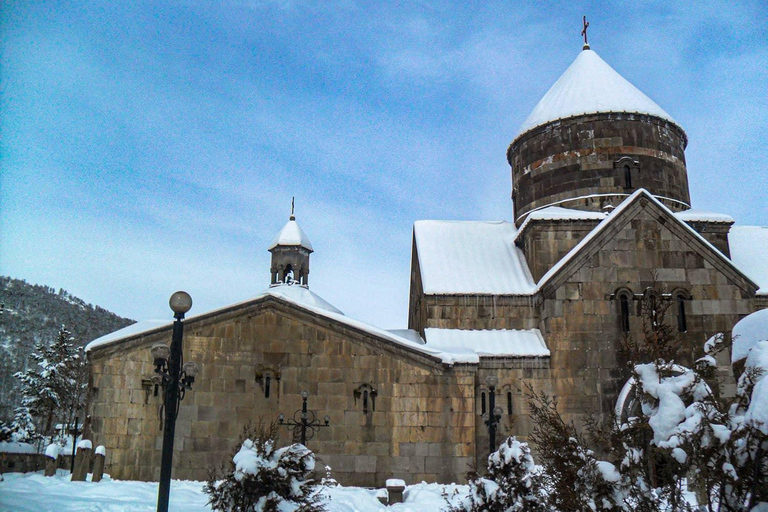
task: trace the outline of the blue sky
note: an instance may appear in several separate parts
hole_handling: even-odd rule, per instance
[[[406,326],[412,225],[418,219],[511,219],[510,179],[505,150],[528,113],[581,50],[581,15],[588,15],[590,45],[601,57],[677,119],[689,134],[687,157],[693,207],[731,214],[739,224],[768,224],[768,93],[768,8],[764,2],[416,2],[170,1],[160,2],[4,2],[0,8],[0,273],[64,289],[90,302],[135,319],[170,317],[166,299],[177,289],[186,289],[194,299],[193,314],[255,296],[269,284],[269,242],[289,217],[291,196],[296,196],[297,219],[314,245],[309,286],[347,314],[389,329]]]

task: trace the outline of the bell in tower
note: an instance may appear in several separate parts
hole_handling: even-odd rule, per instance
[[[313,251],[312,245],[306,235],[299,226],[295,219],[292,200],[291,215],[289,219],[273,240],[268,249],[271,254],[271,285],[286,284],[296,284],[308,287],[309,262],[310,255]]]

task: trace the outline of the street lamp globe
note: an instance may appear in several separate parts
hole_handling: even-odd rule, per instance
[[[485,380],[485,381],[489,388],[495,388],[498,384],[499,380],[497,376],[493,375],[489,375]]]
[[[169,303],[170,307],[175,314],[183,316],[187,312],[191,309],[192,305],[192,301],[191,296],[187,293],[183,291],[176,291],[170,298]]]
[[[306,390],[302,390],[300,394],[302,398],[307,399],[309,395],[309,392]]]

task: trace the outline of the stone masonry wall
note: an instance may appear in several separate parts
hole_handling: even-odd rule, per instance
[[[309,390],[308,406],[320,416],[330,415],[330,427],[321,429],[307,444],[318,456],[318,475],[326,464],[332,466],[334,478],[347,485],[381,486],[387,478],[403,478],[409,483],[423,480],[445,482],[464,480],[468,464],[475,460],[474,366],[452,369],[428,357],[271,299],[185,323],[185,360],[198,362],[201,369],[193,388],[181,404],[177,422],[173,478],[204,480],[209,468],[227,460],[244,425],[250,421],[274,421],[281,412],[290,418],[301,406],[300,391]],[[159,476],[161,437],[158,409],[161,400],[146,383],[153,371],[149,348],[158,339],[170,343],[169,329],[91,352],[92,376],[89,404],[93,442],[105,445],[110,454],[107,472],[120,479],[156,480]],[[364,384],[377,391],[377,397],[369,402],[369,412],[363,412],[362,395],[354,395]],[[291,443],[290,432],[280,427],[280,444]],[[266,397],[266,378],[270,377],[270,396]]]
[[[572,249],[600,222],[595,220],[562,221],[536,220],[527,224],[523,232],[518,235],[517,244],[521,246],[534,281],[536,282]]]
[[[518,226],[525,220],[521,216],[530,210],[575,198],[599,194],[618,195],[608,200],[614,207],[624,194],[630,194],[638,188],[645,188],[655,195],[673,200],[665,204],[674,210],[685,209],[690,201],[684,151],[687,142],[684,132],[676,125],[652,116],[621,113],[611,113],[579,116],[553,122],[528,132],[517,139],[510,145],[507,156],[512,171],[514,218]],[[604,206],[603,201],[584,200],[559,205],[570,208],[599,210]],[[623,166],[616,163],[624,156],[639,163],[631,169],[631,187],[627,187]]]
[[[527,329],[538,328],[538,309],[535,296],[458,295],[423,295],[421,301],[425,316],[424,327],[452,329]]]
[[[677,361],[687,365],[702,354],[702,346],[709,337],[719,332],[729,334],[734,324],[755,309],[754,298],[744,286],[724,273],[695,249],[695,245],[674,232],[650,211],[637,207],[633,213],[626,212],[631,219],[624,227],[615,232],[597,252],[586,260],[559,286],[543,289],[544,296],[541,325],[551,353],[551,374],[553,390],[567,419],[584,420],[584,412],[591,411],[608,418],[612,414],[618,394],[630,375],[621,356],[622,333],[618,302],[612,294],[619,288],[629,288],[633,294],[642,294],[649,286],[665,294],[677,289],[686,290],[692,298],[685,303],[687,331],[680,334],[685,347]],[[639,314],[638,301],[632,300],[630,320],[631,336],[641,340],[643,319]],[[725,392],[734,392],[728,354],[723,354],[720,363],[727,385]],[[676,307],[668,309],[666,321],[676,324]]]

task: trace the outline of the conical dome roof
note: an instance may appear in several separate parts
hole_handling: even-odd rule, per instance
[[[516,138],[532,129],[558,119],[587,114],[617,112],[626,112],[653,115],[680,126],[674,119],[652,100],[624,78],[594,52],[585,48],[537,104],[520,128]]]
[[[312,246],[307,236],[299,226],[292,215],[290,219],[275,237],[270,245],[268,250],[271,250],[278,246],[300,246],[311,252],[314,252]]]

